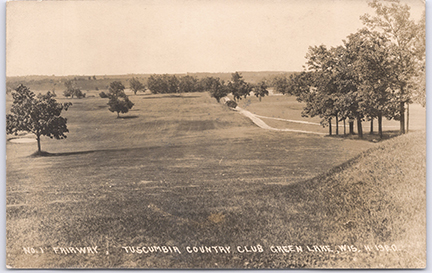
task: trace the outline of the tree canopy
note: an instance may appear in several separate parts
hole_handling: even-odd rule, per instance
[[[392,87],[398,99],[399,106],[397,119],[400,120],[400,133],[405,133],[405,104],[412,101],[413,91],[410,87],[410,83],[414,77],[418,74],[416,64],[416,59],[424,57],[419,54],[419,48],[421,52],[425,51],[418,47],[418,41],[424,40],[425,35],[421,30],[424,26],[425,22],[421,20],[418,24],[410,18],[410,6],[401,4],[399,0],[390,0],[384,1],[372,0],[368,5],[375,9],[375,17],[367,14],[361,17],[364,24],[371,31],[376,30],[386,37],[391,41],[389,48],[394,59],[394,63],[392,68],[394,75]]]
[[[77,98],[82,99],[80,98],[85,98],[86,94],[81,91],[79,87],[76,86],[75,82],[71,80],[67,80],[64,84],[66,88],[66,89],[63,94],[65,97],[69,97],[73,98],[74,96]]]
[[[203,80],[205,88],[209,91],[211,97],[215,98],[220,103],[220,99],[228,95],[229,91],[227,86],[226,86],[224,81],[219,78],[208,77]]]
[[[228,89],[232,94],[234,98],[234,100],[239,100],[243,97],[245,98],[250,95],[250,93],[252,90],[252,86],[244,80],[241,74],[237,72],[234,73],[232,73],[232,77],[230,83],[229,81],[227,85]]]
[[[382,2],[374,0],[368,4],[375,9],[376,16],[365,15],[361,17],[366,27],[348,36],[340,46],[328,48],[324,45],[309,47],[305,71],[291,75],[289,79],[279,78],[274,81],[275,88],[280,92],[297,96],[298,100],[307,103],[302,114],[309,117],[320,116],[322,125],[328,125],[331,134],[331,119],[336,119],[336,129],[339,121],[357,119],[358,134],[362,137],[362,121],[378,118],[379,133],[382,138],[382,118],[401,120],[400,132],[405,133],[405,104],[411,102],[414,97],[419,102],[424,95],[422,79],[424,70],[425,49],[424,44],[424,19],[417,24],[409,18],[409,7],[394,0]]]
[[[134,105],[129,99],[127,95],[125,94],[124,90],[125,88],[123,84],[119,81],[115,81],[110,83],[109,90],[108,94],[104,94],[109,100],[108,104],[109,108],[108,110],[112,112],[117,112],[117,118],[119,118],[119,114],[122,113],[127,113]]]
[[[260,82],[253,87],[253,91],[255,96],[259,98],[259,101],[263,100],[262,99],[262,97],[270,95],[267,89],[268,87],[265,81],[264,80]]]
[[[130,80],[130,88],[134,93],[135,96],[138,91],[142,91],[145,92],[146,87],[145,89],[144,83],[143,85],[139,80],[134,77]]]
[[[66,138],[66,133],[69,132],[67,128],[67,119],[61,116],[61,112],[68,109],[73,103],[58,103],[55,99],[55,94],[48,92],[45,94],[38,94],[37,96],[29,89],[25,86],[21,84],[12,92],[13,102],[11,109],[11,114],[7,114],[6,118],[7,124],[6,132],[9,134],[14,134],[16,135],[21,131],[27,132],[35,134],[38,147],[38,153],[41,153],[40,137],[45,136],[57,139],[62,139]]]

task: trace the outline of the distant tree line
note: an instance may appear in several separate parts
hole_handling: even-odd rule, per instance
[[[236,72],[232,74],[231,80],[226,82],[218,77],[212,77],[208,76],[201,79],[188,75],[179,77],[175,75],[164,74],[162,75],[153,75],[148,78],[147,83],[147,88],[154,94],[158,94],[175,93],[179,94],[184,93],[208,91],[213,98],[220,102],[220,99],[231,93],[235,101],[237,101],[248,96],[253,92],[260,99],[268,94],[267,85],[265,81],[262,81],[256,85],[246,82],[240,73]]]
[[[307,61],[305,70],[301,73],[293,74],[288,78],[284,77],[277,77],[274,81],[275,90],[285,94],[297,95],[297,100],[306,104],[302,114],[306,117],[320,116],[323,126],[329,126],[329,134],[332,134],[331,120],[336,120],[336,134],[338,134],[338,123],[347,119],[350,123],[350,133],[353,133],[354,121],[356,119],[358,135],[363,138],[362,121],[369,120],[371,124],[371,133],[373,133],[373,120],[377,119],[379,134],[382,139],[382,118],[400,120],[400,133],[404,134],[408,128],[408,123],[405,129],[405,116],[406,106],[415,101],[424,104],[425,94],[425,14],[418,24],[410,19],[409,7],[396,1],[379,2],[375,0],[368,3],[376,12],[375,18],[367,14],[361,17],[365,27],[353,34],[349,35],[342,45],[336,47],[328,48],[324,45],[310,47],[306,56]]]
[[[242,76],[239,72],[232,73],[231,81],[225,82],[224,80],[220,80],[220,78],[208,77],[202,79],[204,87],[210,93],[211,97],[215,98],[220,103],[220,99],[228,95],[228,94],[232,94],[234,101],[238,101],[241,99],[251,95],[252,91],[261,102],[261,98],[269,94],[267,84],[265,80],[263,80],[257,84],[252,84],[245,81]]]
[[[166,74],[160,75],[155,74],[150,76],[147,81],[147,88],[154,94],[178,93],[176,94],[195,92],[203,92],[204,90],[203,86],[201,81],[194,77],[189,75],[183,76],[179,76]]]

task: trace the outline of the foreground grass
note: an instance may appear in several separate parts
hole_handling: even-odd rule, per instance
[[[138,96],[131,98],[137,106],[129,119],[107,119],[106,101],[96,98],[78,101],[68,113],[71,133],[66,141],[45,141],[42,146],[55,156],[31,158],[34,144],[7,144],[7,264],[16,268],[40,267],[195,268],[382,267],[423,267],[425,259],[425,144],[424,133],[406,135],[378,144],[341,139],[265,131],[255,127],[246,119],[215,103],[206,95],[175,97]],[[126,253],[124,247],[177,246],[182,253]],[[187,253],[187,247],[230,246],[231,253]],[[100,251],[91,254],[55,253],[54,248],[97,246]],[[302,247],[303,252],[274,253],[271,246]],[[340,165],[367,148],[371,149],[345,164]],[[34,253],[26,254],[22,247],[35,249]],[[391,247],[381,251],[379,245]],[[372,250],[366,251],[364,245],[370,246]],[[243,252],[246,246],[252,252]]]

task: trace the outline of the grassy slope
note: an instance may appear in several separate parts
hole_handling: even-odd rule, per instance
[[[117,119],[106,110],[106,100],[95,98],[74,101],[74,105],[67,113],[70,132],[67,140],[58,141],[43,139],[42,148],[58,156],[38,158],[27,157],[35,150],[35,144],[7,144],[7,264],[16,267],[232,267],[237,268],[249,267],[380,266],[420,266],[413,257],[422,258],[421,248],[410,247],[410,242],[424,243],[422,224],[417,226],[419,239],[406,237],[406,230],[414,229],[406,220],[419,214],[413,213],[415,205],[424,210],[424,202],[400,208],[400,202],[410,197],[392,193],[400,191],[408,195],[403,183],[411,182],[424,187],[424,176],[412,168],[405,170],[405,166],[412,166],[401,162],[396,170],[390,165],[382,171],[365,156],[354,162],[348,170],[307,180],[351,158],[375,144],[290,133],[268,132],[257,128],[247,119],[217,104],[205,94],[188,94],[181,97],[144,95],[130,97],[135,104],[127,119]],[[314,253],[290,254],[272,254],[267,248],[272,245],[305,244],[354,244],[359,243],[393,243],[406,248],[405,252],[391,253],[384,257],[382,253],[331,256]],[[173,255],[169,254],[138,255],[124,254],[120,246],[165,245],[176,245],[180,247],[206,245],[257,245],[266,247],[265,253],[224,255],[192,254]],[[392,164],[392,153],[416,166],[424,166],[424,150],[421,137],[409,142],[410,135],[383,143],[386,148],[376,155],[382,157],[389,152],[389,157],[382,164]],[[29,256],[22,253],[22,246],[44,247],[97,245],[103,250],[107,244],[112,255],[80,256],[61,256],[48,253]],[[390,145],[400,146],[408,151],[420,151],[404,157]],[[375,173],[372,177],[364,168],[372,168]],[[357,164],[361,167],[361,173],[355,172]],[[395,211],[405,213],[395,218]],[[342,228],[348,221],[350,230]],[[384,230],[385,236],[379,232],[385,227],[391,231]],[[388,171],[394,176],[389,182]],[[399,255],[412,258],[400,259]]]
[[[308,225],[317,240],[326,240],[329,244],[341,244],[354,245],[363,251],[353,256],[341,257],[334,256],[334,259],[316,262],[316,266],[351,267],[371,267],[375,268],[386,267],[404,268],[409,267],[425,267],[426,255],[426,145],[424,131],[399,137],[385,142],[343,165],[304,183],[300,183],[282,188],[277,191],[276,199],[290,198],[291,203],[302,204],[302,213],[309,215]],[[378,251],[374,249],[370,252],[364,251],[364,245],[379,245],[396,245],[399,251]]]

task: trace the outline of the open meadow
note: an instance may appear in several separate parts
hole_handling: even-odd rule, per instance
[[[97,91],[88,91],[86,99],[68,99],[58,96],[57,101],[74,103],[63,115],[69,120],[67,139],[55,140],[44,137],[40,143],[49,156],[35,157],[31,155],[37,150],[36,142],[18,143],[9,141],[17,136],[7,135],[7,265],[13,268],[262,268],[424,267],[425,255],[425,109],[415,105],[411,106],[410,133],[377,143],[358,139],[265,130],[256,126],[250,119],[217,102],[206,93],[194,93],[158,95],[126,92],[135,106],[126,114],[120,114],[120,118],[108,111],[107,100],[99,97]],[[291,122],[282,119],[316,123],[320,120],[301,118],[302,105],[291,96],[269,96],[260,102],[254,96],[241,100],[238,106],[263,117],[263,121],[275,128],[289,128],[326,133],[328,129],[317,125]],[[384,121],[384,128],[386,132],[398,130],[398,121]],[[369,122],[363,122],[365,136],[369,131]],[[7,95],[7,112],[13,99]]]

